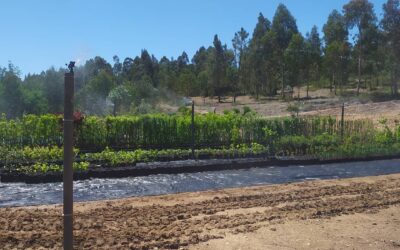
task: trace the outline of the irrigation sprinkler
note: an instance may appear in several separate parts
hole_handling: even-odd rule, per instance
[[[68,66],[69,72],[65,73],[64,78],[64,117],[63,122],[64,144],[64,151],[63,162],[64,166],[63,171],[63,203],[64,243],[63,245],[65,250],[73,250],[73,157],[74,159],[73,150],[73,111],[74,107],[73,103],[74,91],[74,74],[73,69],[76,63],[71,61]]]

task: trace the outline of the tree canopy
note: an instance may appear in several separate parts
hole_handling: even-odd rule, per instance
[[[345,87],[354,88],[358,91],[363,88],[372,90],[372,85],[390,88],[391,94],[397,95],[397,87],[400,77],[400,0],[388,0],[383,6],[383,15],[380,21],[376,16],[373,4],[367,0],[350,0],[341,11],[333,10],[329,15],[325,24],[318,24],[321,29],[314,25],[305,35],[299,32],[296,19],[284,4],[280,4],[270,20],[261,13],[255,19],[255,26],[250,32],[242,28],[233,34],[230,44],[225,44],[216,33],[209,46],[201,46],[191,58],[184,50],[177,58],[162,57],[158,59],[144,48],[139,55],[121,59],[115,54],[111,63],[98,55],[75,68],[75,76],[77,109],[88,114],[95,114],[149,112],[156,110],[160,100],[180,105],[183,96],[217,97],[220,102],[224,96],[253,95],[254,97],[279,95],[288,85],[292,88],[306,86],[308,95],[308,90],[311,85],[319,88],[328,87],[337,95]],[[61,113],[63,109],[63,80],[65,68],[56,69],[52,67],[38,74],[29,74],[22,77],[17,67],[11,63],[6,67],[0,67],[0,113],[5,113],[9,118],[26,114]]]

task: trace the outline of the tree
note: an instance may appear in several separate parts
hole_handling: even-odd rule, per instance
[[[178,88],[179,93],[185,96],[194,96],[197,89],[195,88],[194,84],[196,80],[195,78],[195,74],[188,68],[184,69],[180,72],[180,73],[177,80]]]
[[[129,74],[131,71],[133,67],[134,61],[132,58],[128,57],[124,59],[122,66],[122,72],[124,76],[124,78],[129,78]]]
[[[13,118],[22,115],[23,111],[23,96],[21,88],[21,80],[19,76],[20,73],[18,68],[11,63],[9,63],[7,70],[2,73],[3,74],[1,78],[0,85],[0,112],[5,113],[8,118]]]
[[[132,99],[131,93],[127,87],[126,84],[121,84],[123,85],[119,85],[110,91],[108,98],[113,104],[113,115],[115,116],[124,107],[129,107],[131,103]]]
[[[306,66],[308,62],[306,62],[309,51],[306,47],[304,39],[300,34],[294,34],[291,39],[290,43],[285,51],[284,56],[286,68],[289,73],[287,79],[287,81],[292,88],[296,86],[300,87],[302,82],[305,80],[305,74]]]
[[[262,74],[265,78],[265,84],[263,88],[263,92],[267,95],[273,96],[277,94],[278,87],[279,83],[278,83],[281,76],[279,73],[281,69],[279,64],[280,60],[282,60],[280,51],[279,50],[279,45],[277,41],[276,33],[270,30],[263,37],[261,43],[262,48],[261,52],[262,56],[262,61],[261,59],[262,64],[256,67],[260,67]]]
[[[24,86],[22,86],[21,90],[22,94],[23,108],[23,112],[29,114],[36,114],[38,115],[43,114],[48,112],[48,104],[43,92],[39,89],[29,89]]]
[[[209,60],[210,56],[210,49],[207,50],[206,48],[202,46],[199,50],[197,50],[192,59],[192,63],[194,66],[196,74],[198,74],[203,71],[207,69],[207,64]]]
[[[386,42],[389,49],[389,67],[391,72],[392,90],[392,95],[398,95],[398,82],[400,78],[400,69],[399,71],[400,63],[400,4],[400,0],[388,0],[383,6],[384,15],[381,21],[381,25],[383,29]]]
[[[298,30],[295,18],[294,18],[290,12],[284,4],[279,4],[273,18],[271,29],[273,31],[277,34],[277,39],[278,43],[280,46],[281,50],[283,50],[287,48],[290,42],[293,35],[298,33]]]
[[[84,66],[85,75],[84,76],[84,82],[88,82],[91,78],[95,77],[101,71],[105,71],[110,74],[112,74],[113,70],[111,64],[110,64],[103,58],[99,56],[96,56],[96,57],[87,61],[86,62]]]
[[[236,93],[238,88],[244,88],[245,83],[247,79],[246,78],[246,70],[243,63],[245,60],[244,58],[246,54],[248,47],[248,39],[249,33],[243,28],[241,28],[240,31],[236,32],[232,41],[233,50],[234,52],[235,64],[237,68],[237,85],[234,92],[234,103],[235,101]]]
[[[374,26],[370,25],[369,28],[364,31],[364,45],[362,46],[363,62],[363,66],[365,89],[369,84],[369,88],[372,89],[372,82],[373,78],[377,78],[379,74],[378,70],[381,70],[382,64],[382,56],[381,52],[382,52],[381,48],[383,39],[382,38],[382,32],[378,30],[378,26]],[[356,44],[357,47],[360,44]],[[358,51],[360,50],[355,50]]]
[[[189,61],[189,59],[187,53],[184,51],[177,59],[178,69],[179,71],[185,69],[187,65],[188,67]]]
[[[373,8],[373,4],[366,0],[351,0],[348,4],[344,5],[343,10],[345,14],[345,19],[347,24],[349,28],[357,27],[358,33],[358,39],[357,43],[358,51],[358,68],[357,91],[358,96],[360,88],[362,74],[363,52],[363,48],[365,41],[365,31],[373,26],[376,26],[376,17]]]
[[[323,27],[324,36],[325,44],[325,55],[323,61],[325,72],[327,76],[330,80],[330,89],[332,93],[334,86],[336,91],[336,82],[338,82],[338,78],[340,78],[340,88],[346,82],[348,74],[347,75],[347,70],[350,54],[350,45],[347,40],[348,38],[348,32],[344,16],[340,14],[337,10],[333,10],[329,16],[327,22]]]
[[[173,90],[175,89],[176,79],[176,71],[175,71],[171,61],[166,57],[162,57],[160,60],[159,65],[158,77],[159,83],[159,88]]]
[[[322,44],[319,33],[318,32],[318,28],[314,25],[312,28],[311,32],[307,35],[306,43],[307,57],[307,62],[305,66],[307,67],[306,71],[307,71],[306,77],[307,83],[306,96],[308,99],[309,95],[309,83],[311,79],[314,81],[319,81],[320,77],[320,73],[322,60]]]
[[[293,35],[298,33],[298,30],[295,18],[291,14],[285,5],[279,4],[274,16],[272,23],[271,30],[276,33],[277,44],[279,45],[279,56],[280,60],[276,62],[280,67],[281,77],[281,85],[282,83],[281,92],[282,97],[284,93],[285,83],[285,70],[286,72],[284,61],[284,51],[288,46],[290,42]]]
[[[218,102],[221,102],[221,97],[224,93],[226,89],[226,68],[227,68],[226,64],[224,47],[222,45],[217,35],[216,36],[215,34],[213,44],[214,46],[214,50],[212,56],[211,62],[210,77],[210,84],[212,88],[214,93],[218,98]]]
[[[323,26],[323,29],[325,44],[330,44],[336,41],[347,41],[348,37],[348,32],[345,21],[344,16],[340,14],[337,10],[333,10],[328,17],[327,23]]]
[[[271,25],[270,21],[266,18],[260,12],[256,26],[253,32],[252,38],[250,42],[249,54],[249,68],[251,69],[250,74],[250,80],[251,86],[253,90],[253,94],[255,94],[257,99],[258,99],[262,88],[267,84],[267,81],[265,71],[265,63],[263,53],[264,47],[262,43],[262,40],[265,34],[271,29]]]
[[[116,55],[114,55],[113,58],[114,63],[113,68],[113,74],[117,76],[121,74],[122,72],[122,63],[120,63],[120,60],[118,56]]]
[[[78,93],[77,97],[79,105],[87,112],[93,114],[106,114],[108,109],[107,104],[107,97],[109,93],[115,86],[115,81],[113,75],[108,72],[108,71],[103,69],[85,85],[83,89]]]
[[[49,112],[52,113],[60,113],[63,111],[64,91],[64,73],[65,71],[60,69],[56,71],[54,67],[52,67],[46,71],[44,75],[43,83],[44,89],[43,88],[44,94],[48,102]]]
[[[133,98],[133,105],[138,106],[144,101],[147,101],[151,99],[156,99],[158,92],[157,94],[157,90],[153,87],[151,78],[148,76],[144,76],[143,78],[135,82],[131,83],[131,87],[129,89],[131,90],[131,94]]]
[[[202,97],[203,97],[203,101],[205,102],[205,97],[210,96],[210,88],[209,84],[210,80],[209,79],[210,75],[209,75],[208,71],[204,70],[197,75],[197,81],[196,79],[197,85],[198,87],[199,85],[200,92],[199,92]]]
[[[225,74],[226,84],[225,93],[229,93],[232,94],[234,104],[236,101],[236,97],[239,91],[238,80],[238,69],[235,62],[235,55],[233,50],[229,49],[227,49],[225,45],[224,48],[224,57],[226,70]]]
[[[87,86],[89,89],[91,93],[95,93],[101,97],[105,99],[108,95],[111,90],[115,86],[115,82],[112,74],[104,70],[101,70],[95,77],[90,80]]]
[[[156,68],[157,60],[153,57],[155,56],[150,56],[150,55],[147,50],[143,49],[141,54],[140,61],[140,67],[139,72],[140,72],[137,78],[135,79],[140,79],[145,75],[149,76],[151,78],[153,86],[155,86],[157,85],[156,76]]]
[[[327,46],[325,52],[325,58],[324,62],[327,73],[331,75],[331,83],[330,87],[331,91],[334,86],[336,95],[337,85],[342,89],[342,87],[347,80],[348,76],[348,70],[347,72],[350,56],[350,52],[351,52],[349,43],[346,42],[334,41]]]

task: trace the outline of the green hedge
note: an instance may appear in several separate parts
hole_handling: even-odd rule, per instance
[[[107,147],[119,149],[141,149],[187,148],[191,143],[191,115],[176,115],[154,114],[151,115],[104,117],[88,116],[80,123],[75,125],[75,146],[82,150],[101,150]],[[327,117],[296,118],[292,117],[269,119],[251,115],[247,116],[230,113],[225,115],[209,114],[195,116],[195,139],[196,147],[215,147],[228,146],[232,144],[249,143],[271,144],[272,140],[286,136],[294,136],[298,135],[311,136],[323,134],[336,135],[340,134],[340,121]],[[3,116],[0,120],[0,145],[16,147],[35,146],[62,146],[62,117],[55,115],[44,115],[40,116],[28,115],[16,120],[7,120]],[[372,122],[368,120],[345,121],[345,135],[354,134],[363,136],[374,132]],[[269,131],[268,136],[265,131]]]

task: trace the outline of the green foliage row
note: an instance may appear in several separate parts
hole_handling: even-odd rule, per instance
[[[34,147],[30,147],[26,146],[22,148],[17,148],[13,147],[13,148],[8,147],[0,146],[0,164],[5,165],[22,165],[37,162],[59,162],[63,160],[63,148],[56,146],[44,147],[38,146]],[[80,151],[78,149],[74,148],[74,152],[76,157]]]
[[[80,156],[81,160],[93,162],[101,162],[112,165],[129,164],[133,164],[137,162],[148,162],[166,159],[166,160],[173,159],[188,159],[192,158],[192,152],[188,149],[176,149],[154,150],[144,150],[140,149],[133,151],[117,151],[106,148],[104,151],[96,153],[87,153]],[[241,144],[219,149],[205,148],[196,150],[194,156],[197,160],[203,156],[209,156],[212,158],[241,157],[252,155],[268,154],[268,148],[256,143],[252,143],[251,145]]]
[[[363,134],[355,134],[347,136],[343,138],[339,135],[325,133],[311,137],[303,136],[285,136],[279,139],[274,145],[277,153],[283,155],[311,155],[316,156],[322,159],[352,158],[357,157],[366,157],[392,155],[400,154],[400,125],[393,129],[386,126],[383,130],[373,131]]]
[[[178,115],[152,114],[150,115],[124,116],[110,116],[104,117],[88,116],[80,124],[75,126],[75,146],[82,150],[93,150],[100,151],[108,147],[118,149],[153,149],[186,148],[191,145],[191,115],[176,114]],[[313,117],[305,118],[291,117],[270,119],[259,117],[253,114],[240,115],[233,112],[222,115],[212,114],[201,115],[195,114],[195,144],[197,148],[228,146],[232,144],[250,143],[271,144],[272,140],[285,136],[301,135],[313,136],[325,133],[332,135],[340,133],[341,126],[340,121],[330,117]],[[56,115],[45,115],[41,116],[27,115],[18,119],[8,120],[3,117],[0,121],[0,145],[8,147],[43,146],[60,146],[62,142],[62,127],[61,118]],[[373,123],[368,120],[353,120],[344,122],[344,135],[357,134],[366,136],[374,131]]]
[[[137,162],[145,162],[156,161],[162,159],[190,159],[192,156],[190,150],[175,149],[161,150],[146,150],[124,151],[116,151],[106,148],[104,151],[96,153],[87,153],[79,155],[79,161],[73,163],[74,170],[88,170],[90,163],[104,164],[110,167],[124,165],[133,165]],[[206,148],[200,150],[196,150],[195,158],[199,158],[204,155],[208,156],[211,158],[222,158],[237,157],[254,156],[268,153],[268,149],[260,144],[253,143],[250,145],[243,144],[239,145],[233,145],[229,148],[217,149]],[[59,164],[46,161],[49,159],[61,160],[61,158],[56,159],[49,156],[43,156],[40,158],[36,158],[36,162],[29,164],[19,160],[20,164],[12,164],[6,165],[6,169],[13,171],[21,172],[30,174],[35,173],[58,172],[62,171],[63,167]],[[43,148],[38,148],[38,151],[43,151]]]
[[[315,155],[320,154],[321,150],[326,151],[335,150],[340,143],[340,137],[336,135],[330,135],[326,133],[325,134],[319,135],[313,137],[299,136],[287,136],[283,137],[276,143],[275,148],[278,154],[289,155]]]
[[[350,159],[356,157],[364,157],[394,155],[400,154],[400,126],[396,128],[391,129],[386,126],[383,130],[378,130],[363,134],[356,134],[342,138],[340,135],[326,132],[314,136],[300,135],[277,136],[277,132],[265,127],[263,132],[268,143],[263,145],[258,143],[244,144],[233,144],[227,147],[217,148],[202,148],[195,151],[194,157],[198,159],[207,158],[235,158],[275,154],[287,156],[299,156],[303,155],[312,156],[322,159]],[[90,163],[110,166],[133,165],[138,162],[147,162],[165,160],[189,159],[193,157],[190,149],[177,149],[149,150],[139,149],[132,151],[114,150],[107,147],[103,151],[95,153],[83,153],[79,154],[79,150],[75,149],[77,162],[73,168],[77,170],[84,170],[88,168]],[[21,149],[0,147],[0,160],[6,165],[6,169],[16,171],[27,173],[34,173],[57,172],[62,170],[60,163],[62,159],[62,148],[58,147],[25,147]]]
[[[29,174],[36,174],[52,172],[62,172],[63,170],[63,166],[59,164],[40,162],[35,163],[35,164],[27,166],[20,166],[13,170],[24,173]],[[73,170],[76,171],[85,171],[89,169],[90,162],[74,162],[73,165]]]

